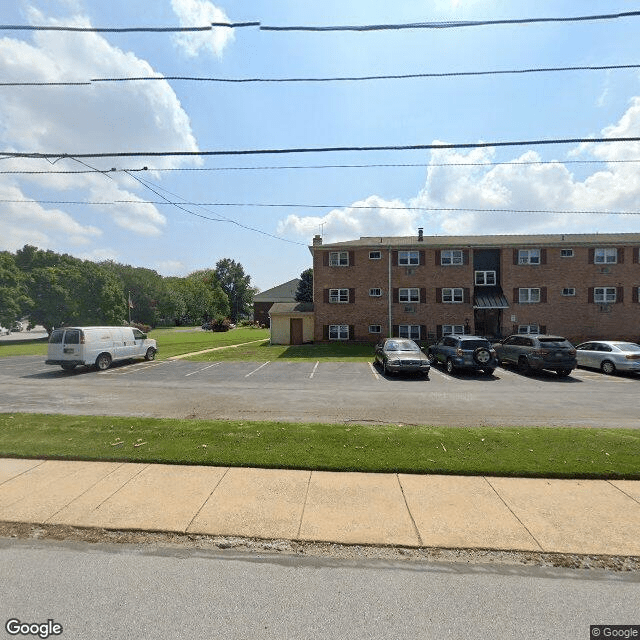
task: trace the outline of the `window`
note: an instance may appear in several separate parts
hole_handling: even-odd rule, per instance
[[[518,334],[539,334],[539,326],[536,324],[529,324],[527,325],[518,325]]]
[[[329,340],[349,340],[349,325],[329,325]]]
[[[576,292],[575,288],[572,287],[562,288],[562,296],[575,296]]]
[[[419,251],[398,251],[398,264],[402,266],[415,265],[420,265]]]
[[[444,335],[459,334],[464,334],[464,325],[442,325],[442,333],[444,337]]]
[[[399,288],[399,302],[401,303],[420,302],[419,288]]]
[[[527,249],[525,250],[519,250],[518,255],[518,264],[540,264],[540,249]]]
[[[464,296],[462,288],[442,288],[442,303],[462,303]]]
[[[329,252],[329,266],[349,266],[349,252]]]
[[[561,253],[560,254],[562,258],[570,258],[574,257],[574,254],[573,249],[561,249]]]
[[[488,286],[496,284],[496,271],[475,271],[475,286]]]
[[[349,289],[329,289],[329,303],[349,303]]]
[[[449,265],[461,265],[464,263],[462,250],[442,250],[441,253],[441,257],[440,262],[442,266]]]
[[[594,252],[594,264],[612,264],[617,262],[617,248],[596,248]]]
[[[382,259],[381,258],[382,256],[381,251],[370,251],[369,254],[369,259],[376,260]]]
[[[377,334],[381,333],[381,325],[369,325],[369,333]]]
[[[605,303],[616,303],[616,287],[596,287],[594,290],[594,302],[602,304]]]
[[[518,303],[536,303],[540,302],[540,288],[519,288],[519,296]]]
[[[369,296],[374,297],[380,297],[382,294],[382,290],[379,288],[371,288],[369,291]]]
[[[420,340],[420,325],[399,325],[399,337],[408,338],[416,340]]]

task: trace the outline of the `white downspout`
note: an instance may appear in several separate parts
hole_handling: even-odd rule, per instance
[[[392,332],[392,258],[391,260],[392,255],[391,246],[389,246],[388,249],[388,337],[393,337]]]

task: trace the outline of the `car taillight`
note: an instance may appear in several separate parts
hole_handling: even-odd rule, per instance
[[[635,360],[640,359],[640,354],[629,354],[631,355],[626,355],[625,358],[631,360]]]
[[[568,350],[568,354],[572,356],[576,355],[576,349],[572,349],[574,348]]]
[[[463,350],[461,348],[457,348],[456,353],[457,356],[462,357],[464,354]]]

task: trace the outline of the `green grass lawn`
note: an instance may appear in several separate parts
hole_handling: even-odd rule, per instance
[[[640,479],[640,431],[619,429],[533,428],[464,428],[313,424],[298,424],[274,422],[218,421],[25,414],[0,414],[0,456],[57,459],[134,461],[164,463],[319,470],[486,475],[529,477]]]

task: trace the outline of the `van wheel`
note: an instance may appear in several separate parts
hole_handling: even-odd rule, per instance
[[[111,356],[107,353],[101,353],[97,358],[95,363],[98,370],[102,371],[106,370],[110,367],[112,360]]]
[[[145,359],[148,361],[151,361],[155,359],[156,350],[154,348],[150,347],[147,351],[145,355]]]
[[[71,363],[66,363],[61,365],[62,369],[66,371],[71,371],[75,369],[76,365]]]

